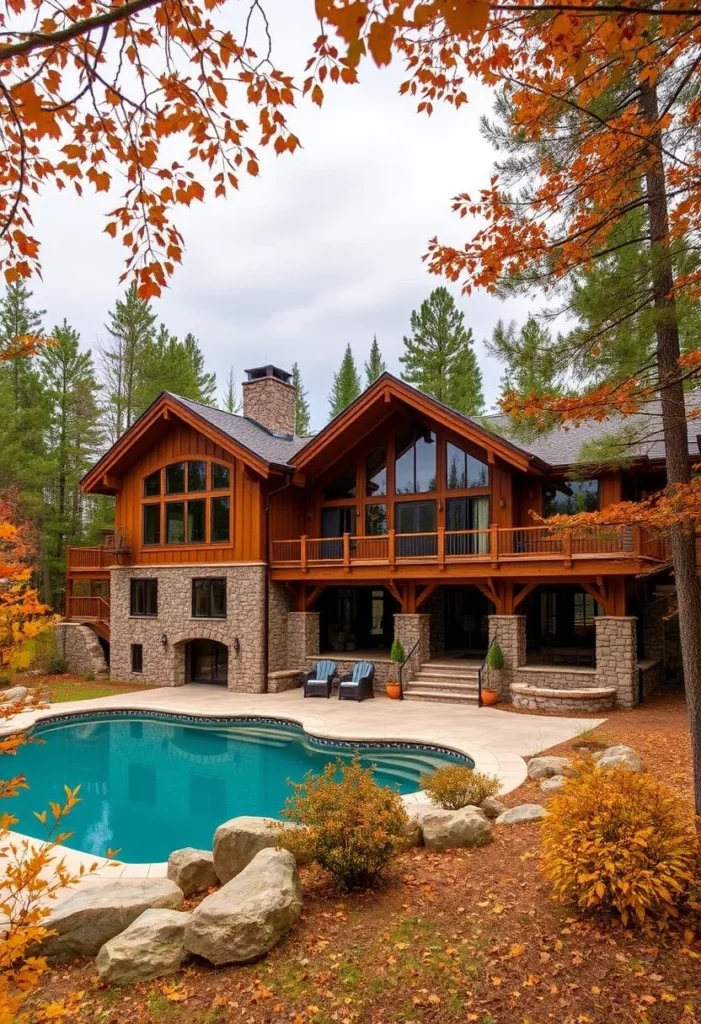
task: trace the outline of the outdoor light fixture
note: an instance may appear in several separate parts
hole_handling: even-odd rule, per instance
[[[233,642],[233,646],[235,653],[239,654],[241,647],[240,642],[238,637],[236,637]]]
[[[167,645],[168,639],[167,634],[163,632],[160,639],[163,646]]]

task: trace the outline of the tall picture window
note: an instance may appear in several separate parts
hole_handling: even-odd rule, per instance
[[[231,467],[199,458],[172,463],[144,477],[141,490],[145,499],[142,505],[142,544],[147,545],[175,545],[230,542],[231,495],[223,492],[230,491],[232,480]],[[162,495],[167,499],[161,502],[151,500]]]
[[[417,424],[412,424],[400,431],[396,438],[395,475],[395,488],[397,494],[406,494],[436,491],[436,434]]]
[[[446,479],[447,488],[452,490],[489,487],[489,466],[462,449],[448,442],[447,446]]]

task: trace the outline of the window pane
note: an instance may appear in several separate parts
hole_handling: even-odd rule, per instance
[[[147,615],[152,616],[157,616],[157,580],[151,579],[132,579],[130,582],[130,615],[141,616]]]
[[[365,529],[366,535],[384,535],[388,533],[387,512],[387,506],[383,504],[374,504],[366,506],[366,514]]]
[[[160,495],[160,479],[161,475],[159,470],[144,478],[144,484],[143,493],[145,497],[157,496]]]
[[[421,502],[417,503],[419,524],[418,525],[418,532],[433,532],[435,529],[435,502]]]
[[[166,503],[166,543],[171,544],[183,543],[185,539],[184,508],[184,502]]]
[[[230,474],[229,467],[214,463],[211,468],[212,476],[212,480],[211,485],[212,489],[228,489],[230,485]]]
[[[166,467],[166,493],[183,493],[185,490],[185,467],[184,463],[179,463],[170,465]]]
[[[230,513],[230,502],[228,497],[212,498],[212,534],[211,538],[212,542],[220,542],[229,541],[230,537],[230,529],[229,525]]]
[[[323,492],[323,496],[324,500],[332,500],[356,496],[356,471],[354,466],[350,468],[326,487]]]
[[[143,506],[143,544],[160,544],[160,512],[161,508],[160,504],[148,504]]]
[[[467,485],[466,481],[467,477],[466,472],[465,457],[465,453],[459,448],[448,442],[447,447],[447,485],[448,489],[464,489]]]
[[[417,425],[411,425],[398,433],[396,440],[395,485],[397,493],[416,493],[436,490],[436,439],[435,434]]]
[[[386,495],[387,491],[387,450],[386,445],[382,445],[366,459],[366,496],[377,497]]]
[[[142,644],[131,644],[131,672],[140,673],[143,671],[143,648]]]
[[[544,516],[547,517],[558,514],[575,514],[581,512],[597,511],[599,507],[599,483],[598,479],[579,481],[563,481],[546,487],[544,494]]]
[[[427,432],[417,439],[415,447],[416,457],[416,469],[415,492],[421,492],[436,491],[436,435],[432,432]]]
[[[192,611],[193,617],[208,617],[209,611],[209,590],[208,585],[209,581],[205,579],[193,579]]]
[[[158,585],[157,580],[152,579],[148,579],[143,581],[145,589],[145,615],[157,616],[157,599]]]
[[[188,492],[206,490],[206,462],[197,461],[195,462],[188,462]]]
[[[489,486],[489,470],[488,465],[468,453],[466,457],[467,481],[467,488],[485,487]]]
[[[217,617],[226,618],[226,579],[217,579],[210,580],[211,586],[211,613],[212,617]]]
[[[396,493],[414,493],[414,430],[411,425],[398,432],[396,439],[395,480],[395,487]]]
[[[205,541],[205,500],[192,500],[187,502],[187,514],[188,518],[187,531],[187,538],[189,543],[201,543]]]

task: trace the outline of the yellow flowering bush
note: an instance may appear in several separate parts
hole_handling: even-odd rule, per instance
[[[693,883],[697,852],[695,835],[675,794],[651,775],[636,773],[621,766],[613,769],[600,768],[589,760],[577,764],[577,773],[549,804],[549,815],[542,823],[542,872],[553,885],[555,898],[589,912],[602,910],[619,916],[624,925],[656,923],[661,926],[678,913],[678,906]]]
[[[321,774],[308,773],[303,783],[291,783],[293,794],[286,802],[282,816],[302,827],[298,829],[282,829],[278,841],[280,846],[290,850],[299,860],[314,861],[332,875],[339,889],[347,891],[372,887],[397,852],[406,847],[409,820],[398,792],[375,782],[372,768],[365,769],[356,754],[349,763],[340,760],[327,764]]]
[[[445,809],[456,810],[471,805],[477,806],[488,797],[496,795],[500,788],[500,781],[495,777],[478,772],[466,765],[452,764],[443,766],[431,772],[421,776],[421,786],[429,795],[434,803]]]

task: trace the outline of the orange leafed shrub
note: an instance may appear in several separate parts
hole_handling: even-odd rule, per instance
[[[635,773],[623,767],[605,769],[586,761],[577,765],[578,773],[551,802],[548,816],[542,824],[543,857],[541,870],[553,885],[555,898],[589,912],[604,911],[619,916],[624,925],[656,923],[661,926],[678,914],[678,907],[693,883],[698,853],[695,836],[677,796],[651,775]]]
[[[364,769],[357,754],[349,764],[340,760],[327,764],[322,774],[308,773],[303,783],[292,783],[293,795],[287,800],[283,817],[303,827],[298,830],[281,830],[279,844],[300,858],[314,861],[331,874],[340,889],[346,891],[372,887],[395,854],[406,846],[409,821],[397,790],[379,785],[374,779],[372,769]]]
[[[466,765],[454,764],[441,767],[430,773],[421,776],[421,786],[429,795],[434,803],[445,809],[455,810],[472,805],[479,806],[487,797],[494,796],[499,792],[500,782],[496,777],[475,771]]]

